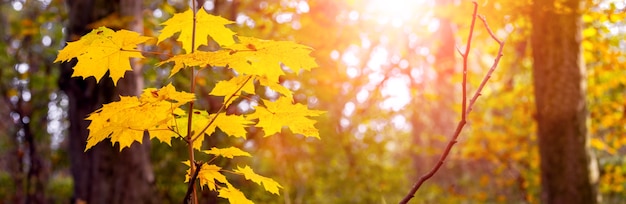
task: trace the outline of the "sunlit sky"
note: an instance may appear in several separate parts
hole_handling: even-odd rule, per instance
[[[411,102],[411,92],[410,87],[411,81],[422,77],[423,71],[416,67],[412,67],[407,59],[404,59],[391,49],[404,46],[400,45],[392,45],[388,43],[401,42],[390,38],[400,35],[411,35],[414,39],[422,36],[415,36],[412,31],[414,28],[433,32],[437,30],[438,22],[432,19],[432,13],[424,13],[424,7],[432,6],[428,2],[421,0],[365,0],[359,2],[364,5],[362,11],[352,11],[348,14],[351,21],[365,21],[375,27],[369,30],[363,30],[363,36],[381,36],[382,39],[370,39],[370,37],[362,37],[360,45],[354,45],[341,52],[335,51],[331,53],[331,58],[342,61],[346,68],[346,74],[349,78],[366,77],[369,83],[357,90],[356,99],[345,104],[343,111],[344,118],[340,121],[343,128],[353,124],[348,118],[352,117],[358,107],[374,94],[375,88],[381,84],[380,95],[385,98],[377,105],[379,109],[400,112]],[[410,130],[406,116],[400,113],[386,120],[385,124],[373,120],[367,129],[363,124],[359,124],[354,134],[357,138],[369,128],[379,133],[382,126],[391,125],[398,130]],[[370,56],[361,56],[360,52],[373,46],[372,40],[384,42],[373,48]],[[400,73],[388,73],[395,69],[407,70],[411,68],[410,76]],[[386,33],[377,33],[376,27],[382,27]],[[419,51],[424,55],[428,55],[430,51],[426,50]],[[360,64],[363,59],[359,57],[365,57],[368,61],[364,64]],[[428,22],[421,25],[415,25],[417,22]],[[385,81],[385,76],[389,77]]]
[[[382,26],[391,26],[397,28],[413,26],[408,24],[416,22],[415,18],[424,17],[424,15],[418,15],[419,8],[425,6],[426,1],[418,0],[370,0],[365,2],[365,9],[360,13],[354,10],[350,14],[350,19],[355,20],[361,18],[366,21],[373,21]],[[390,65],[392,60],[400,61],[394,63],[401,65],[397,68],[404,69],[410,68],[407,60],[392,55],[386,46],[382,46],[374,48],[371,56],[365,67],[358,67],[360,60],[357,53],[360,48],[356,47],[352,47],[344,52],[341,58],[342,62],[348,66],[347,71],[347,75],[352,78],[357,77],[368,77],[370,82],[370,87],[374,86],[384,80],[387,70],[382,67]],[[391,76],[383,85],[382,94],[387,99],[379,105],[383,109],[398,111],[408,104],[410,100],[410,95],[409,84],[411,79],[403,75]],[[357,96],[357,102],[363,102],[369,93],[362,89]],[[371,39],[363,38],[361,47],[368,48],[371,44]],[[358,76],[362,73],[370,73],[366,76]],[[351,109],[349,105],[346,110],[349,114]],[[363,32],[377,32],[373,30],[367,30]],[[333,55],[338,55],[338,53],[333,53]],[[366,71],[359,69],[369,69]],[[339,56],[331,56],[336,58]]]

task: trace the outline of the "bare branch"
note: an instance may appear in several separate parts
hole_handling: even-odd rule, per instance
[[[497,67],[502,56],[503,56],[502,52],[503,52],[504,43],[505,42],[498,39],[491,30],[484,16],[479,16],[479,17],[492,38],[493,39],[499,44],[499,48],[498,53],[491,68],[488,71],[486,75],[481,82],[476,92],[470,101],[470,102],[469,106],[465,114],[469,114],[472,110],[472,108],[477,99],[481,94],[481,92],[487,82],[491,77],[492,74]]]
[[[462,56],[464,56],[464,54],[460,49],[458,46],[455,46],[457,52]]]
[[[471,100],[469,106],[466,106],[467,98],[466,92],[467,82],[466,78],[467,76],[467,63],[469,56],[471,41],[474,29],[474,26],[477,15],[477,4],[474,0],[474,9],[470,31],[467,41],[467,45],[465,53],[462,53],[457,47],[457,51],[463,56],[463,80],[462,84],[463,88],[462,93],[463,102],[462,103],[461,119],[458,123],[453,136],[447,144],[445,149],[435,166],[427,173],[420,177],[418,181],[413,186],[409,193],[404,198],[399,204],[405,204],[409,202],[420,187],[425,181],[429,179],[438,171],[445,161],[449,154],[452,148],[457,142],[457,140],[463,128],[467,122],[466,117],[470,112],[475,102],[480,95],[483,88],[487,81],[490,79],[491,75],[496,68],[503,54],[502,54],[504,43],[498,39],[496,37],[488,26],[484,16],[478,16],[483,22],[490,35],[500,46],[498,54],[496,57],[492,66],[489,70],[487,74],[483,79],[479,87],[476,91]]]

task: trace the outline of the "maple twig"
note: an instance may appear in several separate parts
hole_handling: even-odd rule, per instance
[[[452,148],[457,142],[459,135],[466,123],[466,116],[470,113],[475,102],[480,95],[483,88],[486,83],[490,78],[492,73],[496,69],[501,57],[503,56],[502,52],[503,50],[504,42],[497,39],[489,27],[484,17],[480,16],[479,17],[483,22],[490,35],[500,45],[499,50],[492,66],[489,70],[486,76],[482,80],[480,85],[474,94],[470,102],[469,106],[466,106],[467,97],[466,92],[467,80],[466,82],[467,68],[467,62],[469,54],[471,39],[473,34],[475,22],[477,15],[477,4],[474,0],[474,10],[466,49],[465,53],[461,53],[463,60],[463,91],[462,89],[463,97],[461,119],[458,123],[453,136],[448,142],[444,151],[440,157],[436,165],[427,173],[420,177],[418,181],[413,186],[409,193],[400,202],[400,204],[405,204],[409,202],[420,187],[424,182],[432,177],[441,167],[448,156]]]
[[[192,136],[192,129],[194,101],[193,100],[189,102],[187,130],[187,135],[185,139],[187,142],[190,164],[194,164],[194,154]],[[193,15],[191,49],[191,53],[194,53],[195,44],[196,26],[197,19],[196,10],[196,1],[192,1],[192,11]],[[191,82],[190,91],[191,93],[195,93],[195,87],[196,83],[195,76],[195,68],[192,68],[190,75]],[[193,203],[196,204],[198,203],[197,198],[197,194],[194,182],[190,182],[189,189],[192,189]],[[195,170],[195,165],[191,165],[191,174],[197,175],[196,168]]]
[[[472,108],[477,99],[481,94],[481,92],[484,87],[486,83],[491,77],[492,74],[496,68],[503,54],[502,55],[504,45],[504,41],[499,40],[494,34],[488,25],[488,24],[484,16],[480,15],[479,14],[479,18],[483,23],[486,29],[490,35],[492,39],[496,41],[499,45],[499,49],[497,57],[494,60],[494,62],[484,78],[476,91],[476,92],[470,101],[470,103],[466,114],[469,114],[472,110]]]
[[[183,201],[184,204],[188,204],[191,198],[190,197],[193,191],[195,191],[195,181],[196,181],[199,174],[199,170],[198,171],[194,171],[192,177],[190,178],[188,188]],[[202,167],[200,166],[204,163],[198,162],[194,162],[193,165],[190,165],[192,169],[193,169],[195,165],[195,169],[199,169]]]
[[[226,99],[216,114],[206,126],[191,139],[191,144],[197,139],[204,134],[204,133],[214,122],[224,109],[226,109],[226,104],[233,99],[242,88],[249,82],[252,77],[253,76],[249,76],[235,92]]]

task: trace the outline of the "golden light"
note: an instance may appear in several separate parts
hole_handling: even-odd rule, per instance
[[[401,73],[391,74],[386,72],[396,72],[400,69],[412,69],[402,55],[408,51],[399,49],[407,49],[407,36],[414,35],[416,30],[429,30],[429,21],[423,18],[430,18],[431,12],[427,10],[433,3],[425,0],[362,0],[354,2],[359,11],[351,11],[348,16],[350,20],[364,22],[366,29],[361,30],[362,40],[359,48],[352,47],[343,53],[342,61],[348,66],[347,74],[350,78],[357,77],[367,77],[370,84],[366,87],[380,86],[380,93],[385,99],[379,103],[379,108],[387,110],[399,111],[410,103],[411,93],[410,86],[412,78]],[[356,55],[360,52],[363,53],[363,49],[370,50],[369,55]],[[405,65],[399,65],[402,60]]]
[[[420,7],[421,8],[428,2],[424,0],[367,0],[363,3],[365,3],[366,7],[364,12],[374,15],[371,17],[377,18],[378,23],[383,24],[390,24],[395,27],[400,27],[404,25],[409,21],[414,20],[416,16],[419,16]]]

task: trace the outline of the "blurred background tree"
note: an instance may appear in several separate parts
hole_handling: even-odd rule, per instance
[[[260,192],[255,184],[243,180],[238,184],[252,200],[261,203],[395,203],[405,195],[414,179],[432,168],[460,115],[460,56],[454,50],[463,48],[471,17],[471,3],[458,1],[344,0],[205,0],[200,2],[208,12],[236,21],[233,27],[239,34],[274,40],[292,40],[315,48],[313,54],[321,68],[309,73],[282,78],[282,83],[296,92],[294,99],[316,109],[329,111],[316,125],[320,130],[321,140],[305,138],[283,130],[284,137],[259,137],[255,128],[249,128],[248,141],[236,140],[217,133],[204,142],[219,147],[232,144],[250,151],[255,157],[245,160],[262,174],[275,178],[285,187],[280,197]],[[0,186],[0,200],[10,203],[67,203],[78,185],[71,175],[68,148],[70,142],[68,112],[72,107],[67,94],[59,90],[56,82],[62,72],[52,61],[70,33],[70,0],[3,0],[0,6],[0,67],[0,182],[8,184]],[[469,122],[444,167],[418,191],[414,203],[537,203],[541,201],[539,138],[533,81],[532,30],[549,19],[531,20],[533,5],[527,1],[485,1],[479,2],[479,13],[485,15],[497,36],[507,40],[503,60],[469,116]],[[589,118],[583,126],[588,127],[591,147],[597,158],[599,178],[598,191],[603,203],[620,203],[626,200],[625,126],[626,54],[626,3],[616,0],[585,0],[581,2],[582,28],[580,46],[587,74],[581,76],[588,82],[584,95]],[[164,144],[154,142],[149,149],[154,192],[151,196],[155,202],[170,203],[180,202],[186,190],[183,176],[186,169],[179,162],[187,157],[183,143],[173,142],[173,151]],[[470,57],[469,92],[473,91],[493,60],[497,46],[478,24]],[[156,36],[164,20],[188,8],[188,0],[143,1],[142,17],[144,35]],[[164,55],[149,55],[141,63],[145,86],[158,87],[170,82],[168,66],[152,67],[155,61],[168,58]],[[209,93],[215,81],[234,73],[218,68],[202,73],[199,91]],[[146,51],[171,50],[176,54],[181,49],[174,41],[146,46]],[[110,15],[100,14],[91,20],[114,25],[128,20]],[[222,99],[205,96],[199,106],[214,111]],[[226,202],[205,189],[200,200],[204,203]],[[249,101],[243,100],[230,112],[249,111]],[[175,84],[184,87],[190,79],[176,78]],[[268,99],[277,94],[271,90],[260,90]]]
[[[119,100],[119,95],[129,96],[138,95],[143,88],[142,64],[135,60],[133,72],[127,72],[118,87],[113,86],[113,80],[106,80],[98,84],[94,78],[86,78],[72,77],[74,62],[62,63],[60,67],[61,71],[58,81],[60,89],[66,94],[68,101],[67,118],[70,124],[68,128],[68,153],[70,161],[70,171],[72,175],[74,188],[72,203],[151,203],[154,177],[151,167],[147,138],[145,144],[136,144],[121,152],[109,143],[96,145],[93,150],[85,151],[88,134],[87,128],[89,123],[85,119],[89,114],[98,109],[104,104]],[[143,7],[142,2],[133,0],[106,1],[98,0],[69,0],[65,2],[68,10],[67,20],[64,28],[66,41],[75,41],[93,29],[102,26],[106,26],[113,29],[126,29],[143,32],[143,21],[142,17]]]

